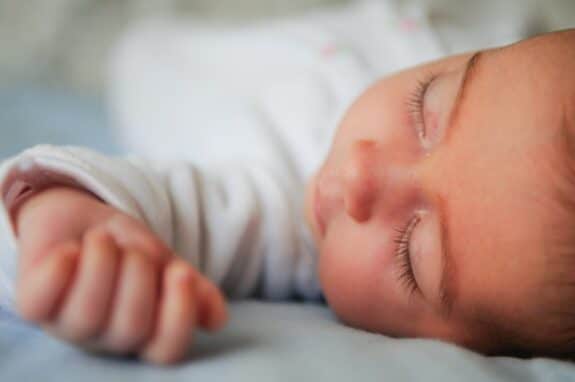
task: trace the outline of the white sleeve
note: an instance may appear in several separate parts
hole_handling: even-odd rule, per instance
[[[231,297],[259,296],[274,299],[297,297],[312,299],[318,298],[320,293],[315,274],[315,253],[310,232],[303,221],[302,185],[286,174],[284,169],[261,163],[233,163],[198,166],[187,162],[152,162],[139,158],[111,158],[84,148],[39,145],[3,163],[0,169],[0,185],[3,195],[19,175],[39,169],[70,178],[114,207],[142,221],[181,256],[187,259],[221,287]],[[13,294],[13,282],[17,252],[16,243],[7,208],[5,204],[0,208],[1,236],[10,248],[2,255],[0,281],[3,306],[10,308]]]

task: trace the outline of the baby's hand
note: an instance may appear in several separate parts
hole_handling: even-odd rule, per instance
[[[79,237],[73,236],[54,244],[42,254],[27,254],[21,267],[17,289],[17,302],[20,313],[26,319],[39,324],[50,333],[88,349],[119,354],[136,354],[153,363],[167,364],[180,360],[187,354],[193,331],[197,328],[216,330],[225,323],[227,316],[224,298],[217,287],[187,263],[173,256],[148,228],[136,220],[106,206],[111,210],[109,214],[96,211],[91,213],[102,217],[93,222]],[[19,227],[25,226],[30,212],[22,211],[24,222]],[[38,212],[39,224],[47,214]],[[22,230],[20,240],[30,237]],[[56,225],[67,219],[53,220]],[[28,243],[27,248],[41,248]],[[63,236],[61,230],[57,235]]]

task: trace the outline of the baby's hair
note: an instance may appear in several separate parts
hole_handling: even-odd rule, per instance
[[[482,325],[496,343],[494,352],[525,356],[549,356],[574,359],[575,353],[575,75],[563,75],[559,80],[563,82],[561,87],[562,110],[561,126],[550,140],[552,147],[546,169],[553,179],[546,187],[549,193],[542,192],[532,201],[543,207],[550,216],[543,229],[545,241],[542,245],[544,270],[540,286],[534,293],[531,302],[536,304],[533,312],[527,318],[518,313],[515,320],[501,319],[490,317]],[[575,29],[555,33],[555,37],[561,39],[569,45],[575,46]],[[570,68],[575,67],[575,51],[572,49],[563,51]]]
[[[477,330],[481,334],[480,344],[467,344],[471,347],[489,354],[504,354],[516,356],[547,356],[575,359],[575,76],[571,75],[558,76],[553,79],[563,82],[552,91],[561,92],[557,98],[563,102],[557,110],[561,110],[561,118],[556,119],[557,126],[549,129],[548,140],[538,142],[539,147],[547,152],[545,156],[537,156],[538,166],[547,176],[540,177],[540,188],[526,190],[526,194],[531,196],[524,208],[534,208],[542,214],[539,236],[544,239],[537,250],[541,252],[539,265],[542,269],[534,269],[532,275],[536,277],[535,288],[530,289],[528,306],[517,306],[509,309],[517,310],[513,317],[506,313],[500,315],[487,307],[478,307],[473,314],[473,320]],[[560,34],[560,38],[567,38],[575,47],[575,30]],[[567,62],[572,62],[571,68],[575,67],[575,52],[564,52]],[[520,260],[522,253],[510,253],[509,256],[516,256]],[[514,284],[507,288],[515,288]]]
[[[546,324],[550,334],[548,346],[543,353],[571,357],[575,356],[575,78],[566,79],[572,83],[567,87],[568,93],[562,98],[566,101],[563,108],[562,124],[558,143],[562,161],[558,164],[563,180],[555,188],[556,205],[559,209],[555,212],[560,216],[555,227],[550,227],[550,239],[547,256],[549,266],[548,281],[547,301],[550,306]],[[560,33],[575,46],[575,30]],[[571,52],[565,52],[571,56],[572,63],[571,67],[575,67],[575,55]]]
[[[575,355],[575,80],[573,80],[572,93],[566,97],[572,100],[571,105],[566,105],[559,134],[555,138],[554,145],[558,155],[554,155],[550,160],[549,171],[554,171],[559,175],[558,180],[551,185],[552,193],[551,197],[541,195],[541,199],[551,199],[542,202],[550,211],[553,217],[545,229],[544,257],[546,266],[544,279],[537,296],[532,296],[539,301],[540,314],[525,318],[520,325],[494,325],[497,334],[506,345],[508,350],[516,355],[567,357],[572,359]],[[572,36],[575,42],[575,32]]]
[[[550,338],[552,348],[547,349],[546,353],[570,356],[575,356],[575,108],[571,107],[564,115],[562,123],[562,150],[564,159],[562,169],[562,173],[564,180],[563,187],[556,187],[556,198],[558,202],[559,209],[557,213],[562,215],[558,221],[556,227],[550,227],[557,232],[550,236],[548,259],[549,268],[547,284],[549,289],[547,299],[550,305],[548,323]],[[573,94],[572,101],[575,106],[575,94]]]

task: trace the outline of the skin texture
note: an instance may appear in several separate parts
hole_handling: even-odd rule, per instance
[[[552,325],[544,313],[558,307],[557,291],[549,285],[555,274],[548,254],[573,220],[556,195],[573,195],[565,153],[572,151],[571,130],[575,113],[575,81],[573,77],[575,32],[549,34],[508,47],[485,51],[474,64],[472,78],[463,94],[459,91],[471,54],[452,57],[402,72],[377,82],[351,106],[336,135],[328,157],[306,189],[306,216],[320,251],[319,275],[328,303],[345,323],[367,330],[397,336],[440,338],[487,352],[495,352],[506,345],[497,341],[497,334],[517,327],[528,332],[533,347],[545,342]],[[15,218],[22,257],[16,298],[22,316],[57,336],[85,348],[117,354],[135,354],[158,365],[176,362],[186,356],[195,329],[217,330],[227,319],[225,300],[215,285],[173,254],[147,227],[81,191],[56,187],[38,194],[23,205]],[[420,115],[413,95],[421,81],[430,78]],[[406,269],[415,279],[415,285],[407,281]],[[454,106],[458,97],[462,98],[456,115]],[[448,287],[449,294],[442,294],[440,286]]]
[[[402,72],[378,81],[353,104],[339,126],[327,158],[306,189],[306,215],[320,251],[319,274],[328,303],[343,321],[355,327],[395,336],[440,338],[487,352],[495,352],[505,346],[495,337],[513,326],[529,331],[531,345],[536,346],[549,336],[551,323],[541,318],[554,302],[554,292],[549,285],[551,269],[549,255],[558,231],[565,230],[566,213],[556,200],[556,191],[570,189],[566,163],[570,141],[568,137],[575,114],[575,80],[572,69],[575,63],[575,31],[540,36],[506,47],[484,51],[467,74],[469,80],[464,93],[459,92],[471,53],[448,58]],[[409,263],[416,281],[416,287],[409,286],[403,273],[406,268],[398,254],[398,239],[410,251]],[[432,77],[422,101],[422,115],[414,114],[413,94],[420,82]],[[449,286],[449,296],[440,293],[440,285]],[[411,222],[410,234],[397,234]],[[442,279],[443,268],[448,268],[450,277]],[[442,305],[447,296],[453,300],[449,307]],[[458,96],[461,102],[455,114],[454,104]],[[443,260],[444,252],[449,252],[448,261]]]
[[[227,319],[226,305],[223,295],[215,285],[191,266],[176,256],[143,224],[99,201],[89,194],[69,188],[54,188],[37,195],[24,204],[17,215],[18,240],[21,252],[17,293],[17,305],[24,318],[40,325],[51,334],[89,350],[121,355],[135,354],[152,363],[169,364],[182,360],[188,353],[194,331],[198,329],[213,331],[222,327]]]

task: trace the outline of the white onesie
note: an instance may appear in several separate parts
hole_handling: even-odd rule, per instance
[[[303,217],[303,194],[305,183],[319,166],[329,147],[337,122],[355,97],[379,76],[445,54],[430,27],[422,8],[399,9],[383,1],[372,0],[302,16],[295,20],[282,20],[244,26],[220,27],[188,21],[157,20],[132,29],[114,53],[110,81],[110,99],[118,135],[130,156],[119,158],[104,156],[86,148],[37,146],[3,162],[0,168],[0,189],[4,202],[0,209],[0,306],[12,310],[18,250],[9,218],[10,209],[21,193],[59,183],[64,177],[89,190],[111,205],[144,222],[179,255],[191,262],[233,297],[260,296],[273,299],[295,297],[317,299],[321,293],[316,274],[316,251]]]

